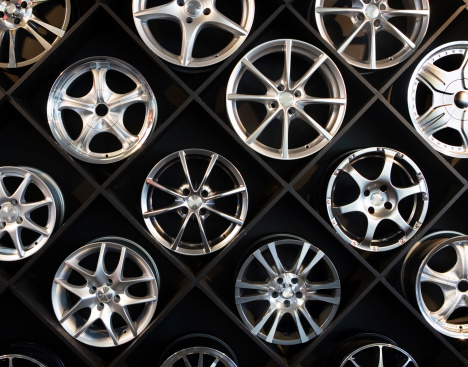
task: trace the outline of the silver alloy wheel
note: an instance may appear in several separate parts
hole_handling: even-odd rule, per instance
[[[207,347],[189,347],[191,348],[186,348],[177,352],[172,355],[163,363],[161,367],[172,367],[177,363],[183,361],[185,366],[189,367],[194,366],[202,367],[207,366],[213,367],[217,366],[234,367],[238,366],[225,354],[215,349]],[[190,364],[189,358],[194,358],[195,355],[196,362]]]
[[[217,251],[229,244],[239,232],[246,218],[248,205],[248,199],[247,188],[241,175],[231,162],[217,153],[199,149],[186,149],[171,154],[155,165],[148,175],[142,191],[141,204],[144,220],[148,228],[158,243],[175,252],[187,255],[201,255]],[[184,234],[190,223],[191,217],[196,223],[200,236],[198,241],[191,241],[184,238]],[[211,237],[207,232],[207,226],[210,221],[210,216],[223,220],[223,229]],[[161,219],[168,214],[174,215],[170,221],[180,223],[174,233],[169,233],[166,226],[168,222]],[[222,190],[218,190],[219,184],[213,177],[214,173],[226,175],[227,182]],[[179,167],[178,172],[182,174],[180,180],[172,186],[165,183],[167,179],[172,179],[174,175],[174,167]],[[220,202],[227,199],[233,199],[229,206],[230,213],[220,210],[217,206]],[[190,168],[198,167],[203,174],[199,175],[200,181],[196,182]],[[156,195],[161,194],[166,195],[166,199]]]
[[[158,6],[147,8],[147,0],[133,0],[133,16],[138,33],[147,46],[157,55],[170,63],[187,67],[203,67],[215,64],[225,59],[238,49],[245,40],[252,27],[255,5],[254,0],[241,0],[242,8],[242,16],[239,24],[220,12],[216,6],[216,0],[172,0],[165,4]],[[209,27],[219,28],[232,34],[233,38],[222,50],[206,57],[197,58],[193,57],[195,42],[201,30]],[[158,42],[149,26],[148,21],[169,20],[178,23],[182,31],[181,50],[179,55],[172,53]]]
[[[346,92],[344,82],[339,70],[331,59],[324,53],[316,47],[301,41],[289,39],[281,39],[264,43],[249,51],[238,63],[231,74],[227,87],[226,100],[228,115],[234,129],[243,142],[259,153],[271,158],[287,160],[306,157],[322,149],[333,137],[339,129],[343,120],[346,108]],[[275,53],[284,53],[284,62],[283,69],[280,79],[272,80],[260,71],[254,64],[257,60]],[[291,146],[290,137],[290,125],[298,124],[297,120],[305,122],[315,134],[311,141],[299,146]],[[260,122],[257,116],[242,119],[239,113],[239,105],[244,102],[264,105],[266,113]],[[277,135],[282,137],[280,147],[261,142],[259,138],[269,125],[277,119],[281,121],[281,128],[277,125]],[[324,91],[328,97],[309,96],[305,90],[312,76],[318,74],[322,77],[326,85]],[[256,84],[260,82],[267,88],[264,95],[239,93],[241,83],[248,78],[249,74],[253,74],[257,78],[251,84]],[[292,81],[292,56],[304,59],[312,65],[298,80]],[[321,121],[316,121],[305,107],[310,107],[314,105],[329,105],[328,115]]]
[[[343,7],[338,0],[317,0],[315,4],[315,19],[321,36],[341,54],[348,63],[363,69],[381,69],[391,67],[400,63],[409,57],[421,43],[427,31],[429,20],[429,0],[402,0],[403,9],[397,9],[391,8],[388,0],[351,0],[351,7]],[[400,43],[393,54],[378,58],[388,47],[388,43],[378,39],[379,33],[394,37]],[[339,24],[341,30],[338,34],[343,37],[338,38],[332,30],[334,24]],[[404,24],[395,23],[394,19],[405,18]]]
[[[55,226],[61,225],[64,214],[64,200],[59,187],[51,177],[38,169],[27,167],[6,167],[0,167],[0,239],[6,235],[10,237],[14,247],[10,247],[5,242],[0,240],[0,261],[14,261],[23,259],[32,255],[42,248],[52,234]],[[5,184],[5,179],[9,180],[13,178],[21,181],[11,194]],[[29,235],[25,234],[24,230],[29,231]],[[31,194],[31,189],[37,192]],[[46,215],[43,208],[46,208]],[[40,223],[36,222],[40,218]],[[40,191],[41,195],[36,194]]]
[[[92,163],[103,164],[112,163],[124,159],[140,148],[155,128],[157,117],[157,105],[155,97],[149,85],[141,74],[130,65],[120,60],[109,57],[94,57],[82,60],[72,65],[62,72],[53,85],[48,99],[47,110],[48,120],[53,136],[64,150],[71,155],[81,160]],[[130,132],[125,125],[124,116],[127,108],[141,102],[145,107],[145,114],[139,131],[136,135]],[[90,149],[91,142],[99,133],[109,133],[115,136],[121,144],[121,148],[111,152],[95,152]],[[130,79],[135,85],[134,89],[126,93],[117,93],[110,88],[107,80],[109,71],[116,72]],[[72,138],[66,127],[62,112],[64,110],[70,110],[76,112],[81,120],[82,126],[79,136]],[[90,90],[80,97],[76,97],[68,95],[71,84],[75,85],[83,80],[90,73],[92,74],[93,84]]]
[[[96,347],[110,347],[124,344],[138,336],[150,322],[156,309],[159,290],[159,274],[156,266],[149,254],[137,244],[124,238],[108,237],[97,239],[73,252],[61,265],[55,275],[52,287],[52,302],[55,314],[63,328],[72,336],[81,342]],[[117,253],[113,260],[119,259],[113,270],[107,269],[108,261],[105,255],[109,253]],[[121,321],[120,325],[115,325],[117,315]],[[132,276],[127,276],[129,269],[133,271]],[[99,322],[103,326],[99,327],[95,322]],[[88,267],[83,266],[87,262]]]
[[[22,366],[25,366],[25,364],[28,366],[47,367],[49,366],[47,366],[38,360],[29,356],[25,355],[17,354],[8,354],[4,355],[0,355],[0,360],[0,364],[4,364],[1,361],[8,361],[8,366],[11,367],[15,367],[16,363],[15,364],[15,360],[20,360],[22,361],[18,363]]]
[[[411,78],[408,89],[408,106],[412,122],[419,134],[436,150],[448,156],[459,158],[468,158],[468,73],[468,41],[458,41],[445,44],[431,51],[417,66]],[[455,69],[444,70],[444,66],[439,66],[439,62],[449,61],[455,54],[463,60]],[[423,89],[428,89],[430,93],[430,107],[420,105],[417,98]],[[457,144],[446,136],[434,136],[439,132],[446,132],[455,130],[461,144]]]
[[[428,188],[424,177],[417,165],[408,157],[400,152],[387,148],[367,148],[352,153],[339,164],[334,171],[328,183],[326,197],[327,211],[331,222],[340,237],[348,243],[360,249],[374,252],[392,250],[402,245],[412,238],[421,226],[425,218],[428,207]],[[375,157],[383,161],[383,166],[377,177],[372,179],[366,177],[355,168],[356,162],[360,165],[367,163],[371,168],[375,167]],[[356,233],[357,227],[350,225],[349,214],[366,218],[366,229],[360,234]],[[386,225],[384,221],[393,223],[393,227],[382,237],[377,237],[378,229],[382,224]],[[405,186],[397,186],[393,181],[395,177],[393,171],[395,166],[399,172],[401,180],[405,181]],[[337,186],[344,173],[352,180],[352,186]],[[409,208],[403,213],[401,205],[404,198],[412,198]],[[349,202],[350,192],[357,187],[358,194],[354,201]],[[346,203],[337,204],[337,195],[346,195]]]
[[[70,13],[71,7],[70,0],[56,1],[47,1],[47,3],[56,3],[57,7],[61,7],[63,1],[63,19],[58,26],[53,25],[37,16],[35,11],[36,7],[40,9],[45,1],[41,0],[9,0],[0,2],[0,15],[3,14],[0,19],[0,44],[4,44],[4,50],[8,48],[8,62],[0,62],[0,68],[16,68],[26,66],[34,63],[40,59],[52,46],[56,42],[63,36],[70,20]],[[24,40],[30,37],[34,39],[43,51],[38,54],[32,52],[25,47]],[[20,37],[20,42],[16,41]],[[6,35],[8,33],[8,42]]]
[[[389,358],[392,366],[418,367],[418,365],[411,355],[402,349],[390,343],[370,343],[355,350],[344,359],[340,365],[340,367],[383,367],[386,360],[385,366],[389,365]]]
[[[235,302],[241,319],[251,332],[267,342],[282,345],[289,345],[305,343],[319,335],[332,321],[339,307],[341,292],[341,287],[338,274],[332,262],[321,250],[302,239],[295,236],[285,235],[273,235],[260,241],[263,245],[250,255],[244,262],[237,275],[235,287]],[[284,267],[287,263],[291,264],[290,268]]]

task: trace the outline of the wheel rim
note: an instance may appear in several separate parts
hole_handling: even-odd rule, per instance
[[[315,8],[315,18],[321,36],[329,43],[352,65],[365,69],[381,69],[391,67],[400,63],[410,56],[421,43],[427,31],[429,20],[429,2],[425,0],[419,0],[403,1],[404,9],[395,9],[390,7],[387,0],[351,0],[351,7],[341,7],[336,0],[317,0]],[[381,56],[389,42],[379,42],[378,38],[387,36],[394,37],[388,41],[399,41],[392,54]],[[338,39],[331,28],[334,21],[339,23],[345,39]],[[406,24],[392,24],[391,19],[405,17]],[[350,32],[345,32],[345,25],[351,28]],[[356,37],[364,32],[366,36]]]
[[[55,82],[49,95],[47,109],[49,123],[53,136],[64,150],[71,155],[81,160],[92,163],[103,164],[112,163],[124,159],[140,148],[155,128],[157,116],[157,107],[156,100],[150,87],[142,75],[130,65],[114,58],[106,57],[105,59],[93,58],[82,60],[72,65],[61,74]],[[124,115],[128,107],[138,103],[145,104],[145,114],[137,134],[131,133],[124,124]],[[124,94],[113,92],[106,81],[106,76],[109,71],[116,72],[125,76],[136,85],[135,89]],[[121,144],[121,148],[113,151],[97,152],[90,149],[91,141],[101,133],[109,133],[116,137]],[[82,124],[81,133],[74,139],[66,128],[62,113],[63,110],[71,110],[78,114]],[[73,97],[67,94],[71,85],[85,77],[87,73],[91,73],[93,78],[93,84],[90,91],[80,97]]]
[[[243,264],[236,278],[235,295],[236,305],[242,320],[251,332],[267,342],[282,345],[291,345],[307,342],[322,333],[324,328],[328,326],[336,314],[340,302],[341,288],[338,274],[331,260],[319,249],[303,240],[299,240],[294,237],[279,236],[279,241],[269,238],[262,242],[267,243],[251,254]],[[286,268],[284,264],[297,256],[291,268]],[[255,279],[251,278],[256,271]],[[284,320],[286,313],[288,318]]]
[[[394,345],[387,343],[371,343],[358,348],[346,357],[341,364],[340,367],[362,366],[383,366],[386,360],[385,364],[393,362],[391,365],[411,366],[418,367],[416,361],[404,350]]]
[[[259,153],[272,158],[288,160],[306,157],[320,150],[331,140],[338,130],[343,120],[346,108],[346,94],[344,82],[339,70],[330,58],[317,48],[304,42],[289,39],[271,41],[258,46],[246,54],[235,67],[228,82],[226,100],[228,113],[232,126],[243,142]],[[253,64],[262,57],[275,53],[284,53],[284,64],[281,79],[272,81]],[[299,146],[290,147],[290,124],[296,119],[304,121],[315,135],[311,140]],[[240,118],[238,103],[244,102],[264,104],[267,114],[253,125],[252,118]],[[252,73],[256,78],[255,82],[260,81],[266,88],[266,94],[262,95],[254,94],[239,94],[239,86],[245,79],[245,71]],[[259,141],[260,136],[275,119],[279,119],[282,126],[280,131],[275,134],[281,134],[281,147],[275,147],[270,144]],[[306,87],[314,74],[319,74],[325,82],[325,88],[328,93],[327,97],[314,97],[306,94]],[[291,58],[294,54],[312,64],[308,70],[296,81],[291,81]],[[309,113],[305,111],[305,107],[318,104],[330,106],[328,116],[324,116],[324,121],[317,122]],[[254,122],[259,117],[253,116]]]
[[[69,0],[64,0],[63,19],[57,27],[38,17],[35,13],[34,9],[41,6],[42,1],[26,0],[14,0],[14,1],[0,3],[0,11],[3,15],[0,19],[0,44],[4,43],[4,48],[8,48],[8,62],[0,62],[0,68],[16,68],[26,66],[34,63],[40,59],[64,34],[69,22],[71,5]],[[18,38],[25,39],[26,35],[31,36],[36,40],[41,52],[37,54],[27,49],[18,50],[17,43]],[[55,1],[58,8],[61,5],[59,1]],[[8,42],[6,36],[8,33]]]
[[[220,62],[228,57],[239,48],[246,38],[251,29],[254,17],[254,0],[242,0],[242,16],[239,24],[230,19],[217,10],[216,0],[173,0],[163,5],[147,8],[147,0],[133,0],[133,16],[138,33],[147,46],[157,55],[170,63],[187,67],[204,67]],[[193,58],[193,51],[196,39],[201,30],[208,27],[214,27],[222,29],[232,34],[234,38],[220,51],[204,58]],[[161,20],[161,19],[174,21],[180,25],[182,31],[181,50],[180,55],[174,54],[162,46],[156,39],[152,31],[148,25],[148,21]]]
[[[0,356],[0,361],[4,361],[7,360],[9,366],[15,366],[15,360],[21,360],[23,361],[19,364],[24,366],[27,362],[31,362],[31,364],[26,364],[29,365],[41,367],[47,367],[47,366],[38,360],[34,358],[30,357],[26,355],[16,354],[8,354]]]
[[[172,355],[163,363],[161,367],[169,367],[174,366],[178,362],[184,361],[185,366],[214,366],[237,367],[237,366],[228,356],[221,352],[215,349],[206,347],[190,347],[177,352]],[[194,361],[196,358],[196,362]]]
[[[6,235],[12,240],[12,246],[3,240],[0,246],[0,261],[14,261],[26,258],[37,252],[48,240],[52,233],[55,226],[62,223],[64,211],[64,201],[60,189],[50,176],[37,169],[26,167],[0,167],[0,238]],[[17,178],[23,180],[15,186],[15,190],[11,194],[5,184],[5,179]],[[47,214],[42,208],[47,207]],[[35,190],[34,194],[29,190]],[[22,231],[27,230],[28,234]],[[35,201],[30,201],[32,197]],[[28,200],[25,199],[28,194]]]
[[[71,254],[57,270],[52,287],[52,301],[56,317],[67,332],[82,343],[97,347],[107,347],[121,345],[135,338],[144,330],[151,320],[156,308],[159,289],[159,274],[155,265],[148,253],[136,244],[126,239],[109,237],[101,239],[82,247]],[[119,259],[113,271],[108,271],[104,262],[107,253],[117,253]],[[79,264],[98,254],[98,259],[93,271]],[[126,277],[123,273],[128,271],[128,267],[133,267],[133,272],[139,272],[138,276]],[[123,321],[122,325],[114,325],[116,314]],[[99,320],[104,325],[103,329],[94,323]],[[82,313],[86,308],[90,311],[86,317]],[[144,305],[135,311],[137,305]],[[138,292],[135,288],[129,288],[139,286]],[[78,300],[74,302],[70,296]],[[80,276],[77,282],[76,274]]]
[[[421,172],[417,166],[410,158],[395,150],[387,148],[366,148],[353,153],[340,163],[331,176],[327,187],[326,202],[329,218],[340,237],[350,244],[360,249],[374,252],[392,250],[402,245],[413,237],[424,221],[428,206],[428,191],[427,184]],[[364,162],[370,169],[375,167],[375,158],[383,159],[383,166],[377,178],[373,179],[367,178],[352,165],[359,162],[362,166],[364,160],[369,160]],[[350,225],[351,218],[349,214],[355,217],[358,214],[361,228],[363,216],[368,221],[362,234],[357,234],[354,226]],[[396,166],[400,174],[400,182],[404,182],[406,186],[398,186],[392,181],[396,178],[392,172]],[[344,188],[356,191],[356,186],[359,190],[357,198],[349,204],[349,191],[345,193]],[[413,198],[412,202],[407,210],[403,210],[401,203],[406,198]],[[348,195],[348,202],[337,206],[337,196]],[[352,182],[338,188],[344,173]],[[378,227],[382,231],[382,224],[387,227],[387,232],[380,237]],[[392,223],[393,228],[389,227],[388,221]]]
[[[468,118],[466,114],[468,110],[468,41],[459,41],[442,45],[431,52],[418,64],[411,78],[408,90],[408,106],[413,124],[418,132],[436,150],[448,156],[459,158],[468,158],[468,130],[467,126]],[[454,54],[463,56],[462,65],[451,71],[447,71],[434,64],[440,60],[449,60]],[[424,89],[429,90],[429,95],[432,102],[429,108],[420,105],[417,98]],[[436,134],[455,130],[462,145],[456,144],[452,137]]]
[[[228,160],[216,153],[199,149],[188,149],[173,153],[162,160],[150,171],[142,191],[141,203],[144,220],[148,228],[158,243],[175,252],[187,255],[201,255],[217,251],[230,243],[239,232],[245,220],[247,214],[248,200],[247,190],[244,180],[235,167]],[[210,236],[207,231],[207,222],[211,216],[224,220],[223,225],[227,224],[227,228],[217,232],[214,236]],[[199,241],[190,241],[183,238],[191,218],[194,218],[200,237]],[[181,223],[172,234],[167,231],[167,223],[159,219],[168,214],[173,215],[174,220]],[[172,178],[171,171],[176,166],[180,166],[179,173],[183,172],[183,176],[175,184],[169,185],[164,182]],[[224,179],[228,181],[222,190],[215,190],[217,184],[212,175],[224,171]],[[231,198],[229,205],[229,213],[216,208],[221,199]],[[197,167],[202,173],[199,185],[192,177],[190,166]],[[162,202],[171,202],[160,208]],[[198,167],[199,163],[206,164],[202,167]],[[177,220],[178,216],[183,221]]]

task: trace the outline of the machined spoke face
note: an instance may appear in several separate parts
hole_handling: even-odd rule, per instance
[[[229,244],[238,233],[245,222],[248,204],[247,189],[241,175],[231,163],[219,154],[199,149],[189,149],[173,153],[162,160],[152,169],[147,178],[142,193],[141,202],[143,215],[145,223],[157,242],[170,250],[187,255],[202,255],[216,251]],[[220,187],[214,191],[214,187]]]
[[[385,343],[377,342],[373,343],[370,341],[361,341],[358,340],[353,342],[357,347],[357,348],[348,353],[340,364],[340,367],[364,367],[368,366],[383,367],[385,366],[418,367],[418,365],[414,358],[407,352],[397,346],[390,343]]]
[[[91,58],[80,61],[67,68],[58,78],[52,87],[48,100],[47,111],[49,124],[54,137],[63,149],[76,158],[92,163],[102,164],[111,163],[124,159],[140,148],[155,128],[157,117],[157,105],[155,97],[150,87],[141,74],[131,66],[122,61],[108,57],[104,59],[98,58]],[[116,78],[116,72],[128,79],[129,90],[123,93],[113,91],[108,83],[108,78]],[[67,109],[80,116],[82,126],[75,126],[82,131],[77,135],[73,137],[66,126],[75,125],[79,119],[70,119]],[[91,73],[94,83],[89,91],[75,85],[86,78]],[[144,118],[133,109],[127,108],[136,104],[144,105],[145,111]],[[131,133],[127,127],[130,123],[133,131],[139,129],[138,133]],[[134,83],[134,88],[129,86]],[[105,145],[105,149],[99,145]]]
[[[216,349],[209,347],[202,347],[199,346],[195,347],[191,347],[180,350],[168,357],[161,366],[162,367],[182,366],[181,361],[185,367],[237,367],[237,364],[226,354]]]
[[[159,273],[151,257],[138,245],[126,239],[109,237],[100,239],[77,250],[68,257],[57,270],[52,287],[52,302],[57,319],[67,332],[79,341],[95,347],[106,347],[124,344],[134,338],[142,332],[150,322],[155,311],[158,298],[159,280]],[[114,262],[111,269],[106,268],[110,262]],[[92,269],[85,268],[81,263],[88,264]],[[93,265],[90,259],[98,255]],[[79,301],[72,302],[70,294]],[[121,322],[114,321],[117,314]],[[82,278],[81,282],[77,280],[77,274]],[[140,305],[137,310],[133,305]],[[98,321],[104,328],[97,325]]]
[[[235,301],[240,317],[253,334],[270,343],[285,345],[304,343],[321,334],[323,330],[332,320],[336,313],[340,303],[341,287],[338,274],[329,258],[321,251],[309,243],[294,236],[279,235],[268,237],[259,241],[262,246],[249,256],[242,266],[237,276],[235,287]],[[321,279],[315,278],[321,273]]]
[[[232,73],[227,86],[226,101],[229,118],[235,131],[246,144],[259,153],[272,158],[286,160],[306,157],[322,149],[336,134],[343,120],[346,108],[346,94],[344,82],[338,69],[331,59],[316,47],[301,41],[289,39],[280,39],[261,44],[246,54],[238,63]],[[279,80],[274,80],[257,67],[277,53],[281,53],[284,61],[278,68],[281,76]],[[305,72],[296,72],[296,66],[305,60],[311,65]],[[260,103],[266,109],[263,117],[253,112]],[[327,87],[315,88],[317,78],[322,78]],[[277,143],[269,140],[267,136],[271,134],[281,137]],[[266,88],[265,94],[258,94],[259,82]],[[242,84],[243,94],[237,91]],[[306,94],[306,85],[308,94],[311,87],[312,95]],[[253,108],[244,108],[251,104]],[[322,113],[315,113],[319,108]]]
[[[216,6],[216,0],[186,0],[182,1],[172,0],[165,4],[158,6],[147,8],[147,0],[133,0],[133,16],[138,33],[147,46],[157,55],[170,63],[187,67],[203,67],[215,64],[229,57],[244,41],[248,35],[252,26],[254,17],[254,0],[241,0],[242,14],[240,23],[237,23],[228,16],[220,12]],[[164,42],[158,37],[165,32],[164,23],[159,20],[171,21],[176,23],[181,27],[180,54],[175,54],[163,46]],[[214,44],[220,43],[218,49],[208,56],[200,57],[195,57],[197,48],[211,46],[198,44],[197,37],[201,30],[206,28],[214,34],[212,40]],[[222,33],[228,33],[232,36],[232,40],[221,44],[220,29]]]
[[[350,64],[363,69],[379,69],[391,67],[400,63],[409,57],[421,43],[427,31],[429,20],[429,0],[416,0],[402,4],[405,8],[397,9],[391,8],[387,1],[382,0],[370,1],[352,1],[352,7],[343,7],[343,2],[335,0],[318,0],[315,4],[315,19],[321,36],[337,50]],[[404,18],[406,26],[402,26],[403,23],[389,22],[390,18]],[[384,48],[387,56],[378,58],[377,55],[381,55]],[[382,38],[377,35],[380,33],[387,33]],[[341,28],[341,32],[336,30],[337,23]],[[353,27],[348,27],[349,23]]]
[[[411,159],[400,152],[387,148],[366,148],[352,153],[336,167],[328,183],[326,198],[327,208],[330,220],[338,233],[345,241],[354,246],[367,251],[387,251],[402,245],[410,239],[422,225],[428,208],[428,188],[423,175],[417,166]],[[377,157],[382,163],[380,170],[375,167],[378,161]],[[359,223],[352,226],[348,223]]]
[[[468,42],[462,41],[445,44],[435,49],[423,58],[414,71],[408,87],[408,106],[412,122],[419,134],[423,136],[433,148],[446,155],[456,158],[468,158],[468,85],[466,72],[468,59]],[[455,54],[459,59],[454,58]]]

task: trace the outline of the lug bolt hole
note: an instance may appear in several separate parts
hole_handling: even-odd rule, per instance
[[[184,6],[184,0],[177,0],[177,4],[180,6]]]
[[[16,221],[18,223],[16,224],[21,224],[23,222],[23,218],[22,217],[18,217]]]
[[[205,10],[204,8],[203,14],[205,15],[209,15],[211,12],[212,11],[208,8],[206,8]]]
[[[90,288],[90,293],[92,294],[96,293],[97,290],[96,287],[95,288],[94,286]]]
[[[191,22],[192,24],[193,20],[191,17],[187,17],[186,20],[186,22],[190,24]]]
[[[181,209],[181,210],[184,215],[188,214],[188,208],[184,207]]]
[[[182,190],[182,192],[184,196],[188,196],[190,194],[190,190],[186,188]]]
[[[387,190],[387,186],[386,185],[382,185],[380,188],[380,191],[385,192]]]
[[[279,293],[275,291],[272,293],[272,297],[275,298],[277,298],[279,294],[277,294]]]
[[[294,278],[290,281],[294,284],[297,284],[298,283],[298,279],[296,278]]]
[[[366,197],[370,195],[370,191],[369,190],[365,190],[364,192],[364,196],[366,196]]]
[[[380,8],[381,10],[385,10],[386,9],[386,5],[384,4],[380,4]]]
[[[284,306],[287,307],[291,306],[290,305],[290,301],[289,300],[285,300],[284,302]]]
[[[374,214],[375,210],[373,207],[369,207],[368,210],[368,211],[370,214]]]
[[[294,96],[298,98],[301,97],[301,92],[298,90],[297,89],[294,93]]]
[[[11,204],[14,206],[18,205],[17,204],[17,200],[11,200]]]
[[[286,88],[285,87],[283,84],[279,84],[278,86],[278,90],[281,91],[282,91]]]
[[[200,212],[199,212],[201,216],[205,216],[207,214],[207,210],[204,208],[200,209]]]
[[[292,108],[292,107],[288,109],[288,113],[291,115],[294,115],[295,113],[295,108]]]
[[[370,2],[370,0],[363,0],[363,1],[365,4],[369,4]]]
[[[270,104],[270,107],[274,109],[278,107],[276,106],[278,106],[276,102],[274,102]]]
[[[106,282],[107,285],[110,286],[114,283],[113,282],[111,279],[108,279]]]
[[[381,21],[378,19],[377,18],[374,22],[374,26],[377,27],[379,27],[381,25]]]
[[[4,13],[3,11],[0,11],[0,17],[3,18],[5,14]]]
[[[119,295],[115,295],[114,300],[114,302],[119,303],[120,301],[120,296]]]
[[[360,21],[364,20],[365,17],[364,14],[360,13],[357,15],[358,20],[362,20]]]
[[[15,18],[14,21],[15,24],[19,24],[21,21],[21,19],[19,18]]]
[[[277,281],[278,284],[282,284],[283,283],[283,279],[282,278],[278,278]]]
[[[24,1],[21,3],[21,7],[24,9],[27,8],[28,5],[26,1]]]
[[[97,307],[99,309],[97,310],[102,310],[104,308],[104,304],[103,303],[99,303]]]
[[[302,298],[303,295],[302,292],[296,292],[296,297],[298,298]]]
[[[206,190],[202,190],[201,193],[202,198],[203,197],[207,197],[208,195],[208,191]]]
[[[393,205],[389,202],[386,202],[384,205],[384,207],[388,210],[392,209]]]

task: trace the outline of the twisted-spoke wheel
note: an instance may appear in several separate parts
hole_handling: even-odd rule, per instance
[[[302,41],[285,39],[271,41],[258,46],[246,54],[234,68],[227,86],[227,111],[234,130],[246,144],[259,153],[272,158],[288,160],[306,157],[323,148],[337,132],[344,117],[346,106],[346,94],[344,82],[339,70],[330,58],[319,49]],[[270,62],[280,62],[278,69],[283,70],[279,79],[269,77],[258,68],[270,57],[275,57],[275,54],[283,54],[281,58]],[[269,139],[273,136],[282,139]],[[270,69],[268,73],[273,75]]]
[[[468,237],[455,232],[437,232],[427,236],[415,245],[406,258],[402,270],[402,282],[408,296],[415,301],[427,322],[435,329],[441,333],[450,337],[461,339],[466,339],[468,335],[467,309],[468,305]]]
[[[329,43],[352,65],[366,69],[379,69],[391,67],[400,63],[410,56],[421,43],[427,31],[429,19],[429,0],[414,0],[402,1],[404,9],[396,9],[391,7],[388,0],[350,0],[346,2],[334,0],[318,0],[315,4],[315,18],[321,36]],[[342,7],[345,2],[348,6]]]
[[[52,178],[40,170],[28,167],[0,167],[0,261],[13,261],[22,259],[30,256],[39,250],[48,240],[52,233],[55,226],[62,223],[64,212],[64,201],[60,189]]]
[[[69,22],[71,5],[69,0],[5,0],[0,3],[0,47],[9,52],[2,52],[8,55],[8,61],[4,61],[0,62],[0,67],[5,68],[14,68],[26,66],[36,62],[51,48],[53,44],[61,38],[64,34]],[[54,16],[54,21],[52,22],[45,20],[44,14],[60,14],[60,16]],[[34,39],[33,43],[27,42],[26,39]]]
[[[143,215],[146,225],[158,243],[173,251],[188,255],[201,255],[216,251],[229,244],[241,229],[247,214],[248,200],[247,189],[243,178],[234,166],[226,159],[218,154],[204,150],[196,149],[189,149],[173,153],[162,160],[152,169],[147,178],[142,193],[141,202]],[[176,228],[173,223],[179,223]]]
[[[244,323],[253,334],[270,343],[285,345],[304,343],[312,339],[322,333],[324,328],[328,326],[336,314],[340,302],[341,288],[338,274],[331,260],[319,249],[307,242],[294,236],[279,235],[267,237],[259,242],[263,245],[249,256],[242,266],[236,278],[235,293],[235,300],[238,311]]]
[[[107,347],[121,345],[135,338],[144,330],[151,320],[156,308],[159,289],[159,274],[156,266],[148,253],[138,245],[126,239],[110,237],[99,239],[75,251],[64,261],[55,274],[52,290],[52,303],[57,318],[66,331],[75,338],[83,343],[97,347]]]
[[[219,11],[216,5],[217,1],[213,0],[173,0],[163,5],[148,7],[147,0],[133,0],[133,14],[136,27],[138,32],[145,43],[156,55],[171,63],[188,67],[202,67],[211,65],[219,62],[230,56],[243,43],[251,29],[254,17],[254,0],[241,0],[242,8],[242,14],[239,24]],[[227,32],[231,35],[230,39],[223,48],[208,56],[194,57],[197,38],[202,30],[210,27],[217,28]],[[151,27],[153,22],[157,24],[159,20],[168,20],[178,23],[182,31],[179,54],[172,52],[161,44],[161,39],[156,35],[161,32]],[[205,47],[210,45],[202,45]]]
[[[412,160],[398,151],[387,148],[366,148],[358,151],[350,155],[340,163],[333,173],[327,187],[326,201],[329,218],[338,234],[347,242],[360,249],[370,251],[384,251],[391,250],[402,245],[412,238],[423,223],[428,207],[428,190],[426,182],[420,170]],[[350,202],[350,196],[355,200]]]
[[[417,66],[410,81],[408,92],[408,106],[413,124],[417,130],[433,148],[446,155],[457,158],[468,158],[468,41],[459,41],[443,45],[430,52]],[[421,103],[428,100],[430,103]]]
[[[49,95],[47,109],[49,124],[54,137],[63,149],[73,156],[86,162],[102,164],[111,163],[124,159],[139,149],[155,128],[157,116],[157,106],[155,97],[150,87],[142,75],[130,65],[120,60],[108,58],[91,58],[82,60],[72,65],[63,72],[55,82]],[[144,112],[128,116],[129,110],[136,105],[144,106]],[[109,79],[115,78],[119,84],[125,86],[129,90],[114,91],[117,87],[116,82],[110,83]],[[111,134],[115,141],[103,143],[100,137]],[[93,81],[89,90],[82,90],[87,83],[88,78]],[[98,146],[100,141],[102,146]]]

